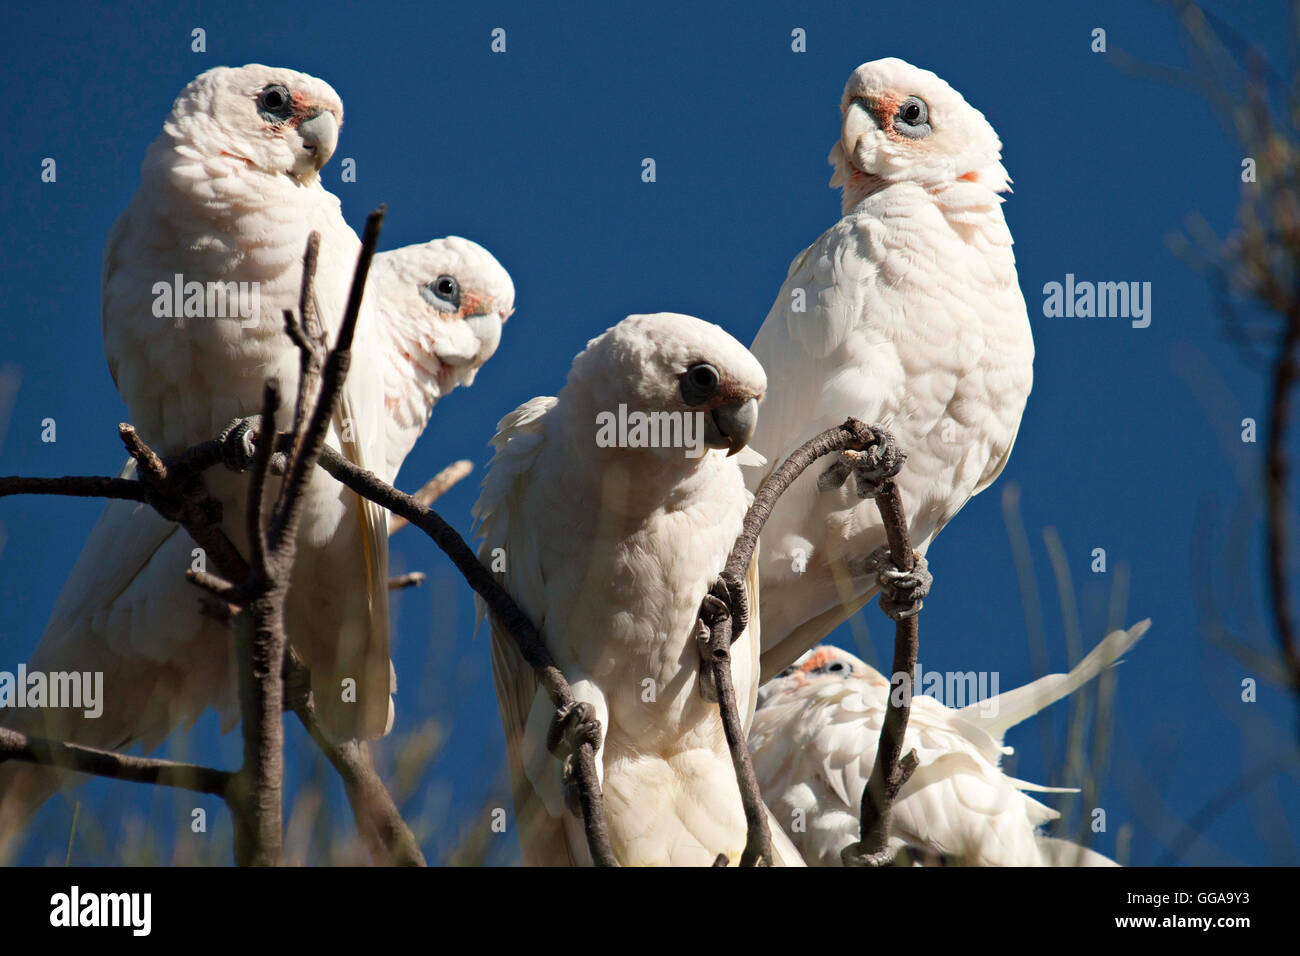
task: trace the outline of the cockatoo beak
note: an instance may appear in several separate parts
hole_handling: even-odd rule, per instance
[[[712,448],[728,448],[728,457],[735,455],[745,448],[753,434],[757,425],[758,405],[755,399],[751,398],[744,401],[736,401],[718,406],[705,417],[705,443]]]
[[[463,321],[470,334],[466,336],[462,330],[455,341],[446,343],[436,354],[439,361],[446,365],[458,368],[471,365],[480,365],[493,355],[500,342],[503,321],[499,313],[491,312],[466,316]]]
[[[846,157],[856,166],[858,161],[857,150],[863,135],[870,131],[878,129],[875,119],[867,102],[861,99],[855,99],[848,105],[841,130],[841,147]]]
[[[480,362],[484,362],[494,354],[500,342],[502,332],[503,318],[497,311],[482,314],[469,316],[465,320],[480,344],[478,357]]]
[[[310,173],[316,173],[328,162],[336,148],[338,140],[339,126],[334,114],[328,110],[324,110],[300,122],[296,129],[304,145],[295,167],[300,179]]]

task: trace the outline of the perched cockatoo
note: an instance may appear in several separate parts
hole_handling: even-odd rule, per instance
[[[390,484],[428,422],[436,401],[458,387],[472,385],[478,371],[496,351],[504,324],[514,309],[514,286],[508,273],[485,248],[469,240],[453,236],[377,254],[373,259],[366,290],[377,316],[372,329],[358,328],[358,337],[377,337],[382,364],[385,433],[384,456],[378,472]]]
[[[830,185],[842,187],[842,219],[793,261],[789,274],[751,348],[768,373],[770,387],[752,445],[776,468],[800,443],[851,416],[891,431],[908,460],[896,479],[909,520],[911,543],[920,554],[967,500],[993,482],[1009,456],[1032,383],[1033,342],[1001,203],[1010,179],[1000,160],[1001,143],[985,117],[935,74],[892,58],[863,64],[850,77],[841,100],[842,130],[829,158],[834,170]],[[875,502],[858,497],[871,484],[854,477],[837,488],[818,490],[819,467],[812,467],[780,499],[762,534],[763,678],[778,673],[878,593],[876,552],[886,544]],[[746,475],[752,491],[765,475],[758,470]]]
[[[314,229],[322,235],[315,287],[318,316],[332,339],[338,331],[360,243],[342,216],[338,199],[323,188],[318,173],[334,152],[344,111],[336,92],[320,79],[283,69],[253,65],[208,70],[184,88],[142,164],[141,185],[109,234],[104,257],[102,313],[105,354],[132,423],[155,451],[171,455],[220,433],[231,420],[259,413],[266,380],[278,382],[283,399],[276,426],[290,426],[300,357],[284,330],[284,309],[297,309],[306,236]],[[388,643],[386,513],[319,471],[307,484],[296,564],[286,607],[288,637],[311,669],[317,706],[326,729],[338,737],[374,737],[387,731],[392,713]],[[357,340],[349,377],[327,443],[364,469],[381,469],[386,435],[376,336]],[[248,477],[213,468],[204,481],[223,508],[223,528],[245,555]],[[198,285],[192,315],[179,314],[167,287]],[[358,327],[374,325],[368,299]],[[227,288],[224,305],[206,291]]]
[[[693,633],[701,601],[721,571],[742,525],[749,499],[736,455],[747,444],[767,380],[751,353],[718,326],[682,314],[632,315],[587,344],[558,396],[532,399],[504,418],[492,443],[496,451],[474,511],[481,540],[480,556],[539,629],[578,700],[591,704],[604,730],[597,760],[614,854],[623,865],[710,865],[721,852],[735,863],[745,845],[746,829],[740,795],[716,705],[701,696],[699,658]],[[530,865],[590,864],[581,821],[566,809],[560,761],[546,749],[554,708],[512,640],[493,619],[491,642],[493,671],[506,739],[523,860]],[[759,621],[756,615],[731,647],[737,698],[746,728],[752,716],[757,689]],[[798,859],[782,839],[777,848],[784,863]]]
[[[183,577],[196,545],[183,528],[162,518],[150,506],[111,500],[105,507],[61,593],[43,636],[28,666],[31,671],[96,671],[104,674],[103,714],[88,720],[79,711],[6,710],[3,726],[40,736],[120,750],[139,740],[151,751],[177,726],[190,726],[209,705],[217,710],[226,731],[238,722],[236,674],[230,637],[221,624],[199,613],[199,591]],[[468,385],[498,345],[502,324],[513,311],[514,288],[508,274],[488,251],[466,239],[450,237],[375,255],[365,293],[374,305],[356,337],[377,339],[385,409],[382,451],[375,472],[390,484],[427,423],[437,400],[460,384]],[[58,774],[17,762],[0,765],[0,846],[59,785]],[[123,475],[134,476],[133,461]]]
[[[360,244],[315,174],[333,150],[341,109],[336,94],[320,80],[287,70],[250,66],[207,71],[183,91],[144,164],[142,185],[110,236],[105,258],[104,321],[106,352],[133,422],[153,448],[170,454],[220,432],[231,419],[259,412],[264,380],[276,378],[284,398],[279,427],[287,427],[297,380],[298,354],[284,331],[283,308],[296,308],[308,231],[323,232],[315,287],[319,316],[334,340]],[[199,613],[199,593],[183,574],[204,561],[191,537],[147,506],[109,501],[66,584],[28,669],[103,672],[103,715],[90,720],[71,710],[7,711],[4,725],[32,734],[116,749],[141,741],[147,751],[213,706],[227,729],[239,718],[232,640],[223,626]],[[515,295],[509,275],[485,249],[467,240],[451,237],[376,255],[372,265],[340,415],[328,440],[340,452],[391,483],[441,395],[472,378],[495,350]],[[391,719],[391,666],[387,658],[387,517],[319,471],[308,488],[286,619],[289,640],[309,659],[320,717],[337,737],[385,733]],[[171,284],[176,272],[184,282],[258,282],[257,315],[156,317],[149,296],[156,280]],[[0,764],[0,844],[53,791],[60,778],[37,767]],[[227,532],[243,548],[247,479],[216,468],[204,475],[208,488],[222,501]],[[356,704],[343,701],[339,684],[348,676],[356,681]]]
[[[1006,776],[1000,766],[1001,757],[1014,751],[1003,744],[1004,732],[1078,689],[1114,663],[1148,630],[1149,620],[1112,633],[1067,674],[1050,674],[1022,687],[954,710],[930,696],[914,694],[902,752],[915,749],[920,763],[894,802],[890,850],[911,849],[919,858],[940,856],[970,865],[1113,865],[1113,861],[1068,841],[1045,837],[1038,829],[1060,815],[1024,792],[1076,792],[1036,785]],[[891,688],[888,678],[837,646],[815,647],[761,689],[749,740],[759,786],[776,819],[811,865],[841,866],[841,850],[858,840],[862,793],[871,774]]]

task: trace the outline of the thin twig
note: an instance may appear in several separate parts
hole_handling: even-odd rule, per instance
[[[422,487],[413,497],[419,502],[427,507],[437,500],[453,486],[471,473],[473,468],[472,462],[468,460],[458,460],[445,467]],[[388,528],[390,536],[409,524],[406,520],[397,515],[390,514]]]
[[[425,859],[412,832],[401,816],[392,797],[374,770],[366,744],[358,741],[335,742],[326,735],[320,725],[311,693],[310,674],[296,653],[290,650],[285,663],[287,703],[343,780],[358,831],[376,862],[390,862],[397,865],[425,866]]]
[[[402,590],[420,586],[426,580],[426,575],[422,572],[410,572],[405,574],[390,577],[388,581],[388,590],[392,591],[397,590]]]
[[[146,502],[148,494],[139,481],[130,479],[95,476],[35,477],[6,476],[0,478],[0,497],[22,494],[34,494],[102,498]]]
[[[325,471],[360,495],[379,504],[423,531],[444,551],[474,590],[484,601],[501,626],[514,638],[520,652],[549,696],[558,714],[566,718],[582,711],[568,683],[556,664],[535,626],[455,530],[430,508],[345,459],[330,447],[321,450],[319,464]],[[594,863],[599,866],[618,866],[612,850],[595,764],[595,744],[589,739],[576,739],[569,742],[588,847]]]
[[[916,614],[896,619],[892,680],[906,681],[903,695],[889,694],[886,715],[882,726],[872,772],[863,793],[860,814],[860,840],[841,852],[844,863],[852,865],[881,865],[887,861],[893,801],[919,764],[915,751],[901,755],[909,719],[919,642],[919,622]],[[912,570],[915,562],[901,496],[892,479],[882,485],[875,498],[886,534],[891,559],[901,572]]]
[[[220,436],[166,458],[155,453],[129,424],[119,426],[120,437],[137,465],[137,480],[99,477],[28,478],[0,476],[0,495],[43,494],[111,498],[149,503],[163,518],[180,523],[212,559],[220,574],[191,570],[187,579],[219,600],[212,602],[236,622],[245,761],[238,773],[126,755],[55,741],[40,740],[0,729],[0,760],[13,759],[126,780],[169,785],[222,796],[230,809],[236,832],[236,861],[242,864],[278,864],[282,839],[283,728],[286,674],[309,689],[309,675],[284,641],[283,606],[294,559],[296,522],[305,483],[312,473],[347,373],[350,345],[360,309],[361,295],[383,217],[383,208],[370,215],[336,349],[326,352],[315,320],[314,263],[319,240],[314,233],[307,247],[300,303],[306,322],[302,330],[287,315],[287,333],[304,353],[296,403],[294,432],[282,437],[293,453],[266,529],[260,519],[276,442],[274,423],[279,397],[270,382],[264,395],[260,429],[252,465],[247,528],[255,557],[252,568],[221,529],[221,506],[205,492],[200,473],[222,462],[235,469],[243,462],[242,433],[231,426]],[[364,743],[334,743],[321,732],[309,691],[290,698],[296,714],[343,778],[358,826],[379,861],[423,864],[419,849],[372,765]],[[317,401],[309,416],[314,369],[322,378]]]
[[[127,781],[167,786],[225,798],[234,775],[230,772],[199,765],[128,755],[64,742],[32,737],[0,727],[0,762],[11,760]]]

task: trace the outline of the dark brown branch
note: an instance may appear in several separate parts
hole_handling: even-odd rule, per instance
[[[457,483],[472,472],[473,466],[469,460],[459,460],[447,466],[425,484],[413,497],[423,505],[429,506]],[[390,535],[408,525],[407,521],[399,516],[390,514],[388,529]]]
[[[163,517],[181,524],[195,541],[231,581],[242,581],[248,574],[247,564],[220,526],[222,511],[220,504],[204,491],[198,472],[188,465],[199,457],[192,448],[177,459],[163,460],[145,444],[131,425],[123,423],[119,427],[119,434],[128,451],[137,462],[138,479],[147,491],[147,500]]]
[[[295,652],[290,649],[285,664],[286,702],[343,780],[358,832],[376,862],[410,866],[425,866],[426,861],[412,832],[403,819],[392,797],[373,768],[367,745],[359,741],[334,742],[324,733],[319,723],[311,693],[310,674]]]
[[[0,761],[13,760],[64,770],[127,781],[167,786],[225,798],[234,776],[230,772],[198,765],[127,755],[63,742],[30,737],[12,730],[0,728]]]
[[[863,792],[860,815],[860,841],[843,850],[842,857],[846,865],[884,865],[889,862],[888,846],[892,821],[892,805],[899,791],[918,766],[915,751],[903,756],[902,750],[909,719],[919,642],[919,624],[917,614],[896,619],[891,689],[871,775]],[[911,546],[906,516],[897,486],[889,479],[876,494],[875,499],[885,529],[891,560],[900,571],[911,571],[915,565],[915,556]],[[894,681],[905,681],[901,696],[894,691]],[[901,705],[896,700],[897,695],[902,697]]]
[[[336,411],[350,364],[350,350],[359,314],[365,283],[377,243],[385,212],[383,205],[367,217],[362,243],[336,345],[325,357],[315,408],[305,428],[296,441],[286,468],[286,476],[268,530],[268,546],[279,550],[286,540],[292,541],[296,532],[303,490],[315,465],[316,459],[324,445],[327,432]],[[307,384],[300,381],[300,391]]]
[[[35,494],[103,498],[143,502],[147,501],[147,493],[138,480],[92,476],[37,477],[8,476],[0,478],[0,497],[22,494]]]
[[[282,848],[283,728],[285,659],[289,648],[284,627],[284,607],[296,555],[297,529],[306,490],[341,398],[350,363],[350,349],[359,315],[366,277],[376,247],[384,213],[382,207],[369,215],[336,345],[324,355],[316,396],[310,396],[320,345],[305,327],[290,336],[303,352],[295,406],[296,428],[281,490],[263,529],[262,514],[267,474],[276,444],[275,417],[280,401],[273,382],[267,382],[249,490],[247,521],[253,558],[251,574],[240,590],[247,620],[236,619],[234,628],[239,666],[241,719],[244,735],[244,761],[236,780],[253,811],[236,822],[251,823],[251,827],[236,826],[236,855],[239,862],[257,865],[278,865]],[[308,240],[300,298],[305,313],[314,312],[315,258],[319,237]]]
[[[724,597],[711,593],[706,599],[697,624],[696,638],[702,660],[701,688],[706,697],[717,702],[725,736],[739,786],[747,830],[746,844],[740,860],[740,866],[770,866],[772,862],[771,838],[765,811],[740,716],[731,670],[732,614]],[[726,865],[726,854],[720,854],[714,865]],[[714,588],[720,593],[725,593],[720,581]],[[736,594],[744,595],[743,586]]]
[[[318,462],[329,474],[360,495],[379,504],[424,531],[451,560],[473,589],[484,601],[501,626],[512,635],[521,653],[563,719],[580,712],[580,706],[534,625],[456,531],[435,512],[409,495],[396,489],[346,460],[331,448],[325,447]],[[591,739],[571,740],[572,766],[589,849],[594,863],[599,866],[615,866],[595,765],[596,744]]]
[[[299,322],[294,322],[291,313],[286,312],[286,330],[300,352],[300,382],[293,420],[293,434],[302,436],[309,411],[307,403],[317,390],[321,368],[320,359],[325,347],[325,334],[316,312],[315,296],[311,293],[314,286],[320,243],[320,235],[314,232],[309,235],[303,262],[303,279],[300,289]]]
[[[772,862],[771,837],[766,814],[740,717],[732,679],[730,646],[745,631],[749,616],[748,598],[744,583],[762,529],[781,494],[819,457],[846,449],[861,450],[878,439],[874,431],[852,417],[842,425],[822,432],[794,451],[761,485],[743,521],[742,531],[715,586],[703,601],[696,636],[702,662],[701,690],[708,700],[716,700],[740,789],[747,825],[747,839],[740,866],[770,866]]]
[[[246,532],[249,542],[251,565],[255,574],[265,578],[271,576],[267,563],[267,539],[262,523],[262,516],[265,500],[267,479],[274,442],[268,440],[257,442],[252,465],[246,517]],[[280,402],[278,387],[272,380],[265,383],[261,419],[266,429],[268,423],[274,423]],[[305,387],[300,387],[298,399],[299,405],[304,402]],[[309,280],[304,276],[303,287],[309,288]]]

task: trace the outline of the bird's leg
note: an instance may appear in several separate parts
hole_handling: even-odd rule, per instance
[[[713,665],[727,658],[733,634],[743,630],[748,621],[748,602],[743,585],[729,587],[725,573],[717,579],[710,590],[703,598],[697,618],[694,634],[701,663],[699,675],[701,697],[712,704],[719,701]],[[730,625],[723,629],[724,622]]]
[[[575,755],[583,744],[590,743],[594,753],[598,753],[601,743],[601,725],[594,708],[589,702],[575,701],[557,711],[548,732],[547,745],[551,752],[562,758],[562,778],[564,786],[566,807],[577,817],[582,817],[579,789],[575,765]]]
[[[820,475],[817,482],[819,490],[824,491],[842,486],[850,474],[854,476],[857,495],[863,499],[874,498],[882,489],[884,485],[898,474],[906,459],[906,455],[889,432],[875,428],[875,439],[861,451],[846,450],[839,452],[832,464]]]
[[[262,427],[262,415],[255,415],[244,418],[232,420],[218,436],[218,440],[221,444],[223,462],[228,469],[237,472],[247,471],[253,464],[257,442],[261,439]],[[269,470],[273,474],[283,474],[287,458],[283,452],[273,452]]]
[[[875,574],[880,590],[879,608],[896,622],[915,615],[922,609],[922,598],[928,595],[933,580],[924,557],[914,550],[914,564],[910,570],[903,571],[893,562],[889,549],[883,545],[863,558],[852,558],[845,561],[848,571],[856,576]]]

